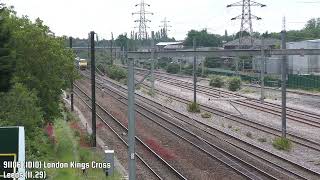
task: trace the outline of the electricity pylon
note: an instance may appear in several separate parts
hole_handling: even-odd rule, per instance
[[[147,25],[148,22],[152,22],[150,20],[146,18],[146,15],[151,14],[149,15],[153,15],[153,13],[151,12],[145,11],[146,7],[150,7],[151,6],[143,1],[145,0],[141,0],[140,4],[136,4],[135,7],[140,6],[140,10],[137,12],[131,14],[134,15],[139,15],[140,17],[139,19],[134,21],[135,22],[139,23],[139,26],[134,28],[139,28],[138,35],[138,39],[142,40],[143,39],[147,39],[148,37],[147,28],[150,28]]]
[[[171,21],[169,21],[165,18],[167,17],[165,17],[163,21],[160,22],[164,24],[162,26],[158,26],[162,28],[162,31],[163,37],[168,38],[168,31],[171,31],[167,28],[171,27],[173,27],[167,24]]]
[[[253,32],[252,23],[252,19],[261,20],[262,18],[256,16],[251,13],[251,8],[252,6],[256,6],[265,7],[266,5],[256,2],[249,0],[244,0],[237,2],[226,6],[228,7],[241,6],[242,8],[242,14],[231,19],[232,20],[241,19],[241,25],[239,35],[239,42],[240,48],[243,44],[243,37],[246,35],[243,33],[249,33],[249,34],[251,41],[251,46],[253,46],[253,41],[252,36]]]

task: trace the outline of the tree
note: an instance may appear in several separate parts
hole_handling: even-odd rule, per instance
[[[122,34],[118,36],[116,40],[115,39],[116,44],[120,45],[120,46],[125,48],[127,45],[128,37],[127,39],[127,34]]]
[[[41,108],[44,113],[44,118],[49,121],[60,114],[59,104],[60,96],[62,93],[61,89],[65,89],[69,87],[72,79],[75,79],[77,74],[74,65],[74,59],[75,57],[71,50],[65,48],[65,42],[63,38],[56,37],[52,36],[52,33],[48,27],[44,25],[42,21],[38,19],[33,23],[25,16],[18,18],[12,10],[6,10],[5,18],[6,20],[7,28],[10,29],[11,35],[7,46],[13,54],[10,57],[10,61],[14,63],[14,67],[10,67],[10,71],[14,72],[11,79],[11,83],[21,83],[30,90],[35,92],[39,99]]]
[[[317,19],[313,18],[313,19],[308,20],[306,26],[305,24],[305,28],[303,29],[308,30],[312,30],[318,28],[320,24],[319,23],[319,18]]]
[[[212,47],[217,47],[222,46],[222,38],[220,35],[212,34],[208,33],[206,29],[205,29],[201,31],[192,30],[188,32],[187,37],[185,40],[184,44],[187,46],[192,46],[193,44],[193,40],[195,37],[197,44],[197,46]]]
[[[14,66],[14,62],[10,60],[10,50],[7,46],[9,42],[11,36],[10,31],[7,26],[6,18],[1,18],[0,21],[0,78],[0,92],[7,92],[10,88],[11,84],[10,83],[13,74],[15,70]],[[5,17],[8,15],[8,11],[5,7],[1,7],[0,12],[0,17]]]
[[[250,36],[250,33],[246,31],[243,31],[242,34],[243,37],[248,36]],[[236,33],[235,39],[238,39],[240,36],[241,31],[240,31]]]
[[[31,132],[37,127],[41,127],[43,124],[42,117],[42,113],[41,109],[39,105],[39,101],[37,97],[35,92],[31,92],[23,85],[17,82],[13,87],[7,94],[0,94],[0,102],[1,100],[0,109],[1,109],[0,114],[0,126],[4,125],[9,126],[24,126],[27,132]]]

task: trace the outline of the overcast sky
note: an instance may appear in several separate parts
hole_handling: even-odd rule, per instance
[[[56,35],[64,35],[83,38],[86,37],[89,31],[93,30],[99,34],[99,37],[110,39],[112,31],[115,36],[123,33],[132,31],[136,25],[133,21],[139,16],[132,16],[132,12],[139,11],[139,8],[134,6],[141,0],[44,0],[1,0],[8,5],[13,5],[19,16],[26,15],[33,20],[38,17],[44,21]],[[157,31],[163,18],[167,17],[171,26],[169,36],[173,36],[180,40],[184,39],[188,31],[192,29],[200,30],[206,28],[212,33],[223,34],[226,28],[229,34],[235,33],[240,30],[240,20],[232,21],[230,19],[242,13],[240,7],[225,8],[228,5],[238,0],[144,0],[151,5],[147,10],[155,14],[148,17],[152,21],[149,25],[151,30]],[[263,8],[253,6],[252,13],[264,19],[252,22],[254,31],[264,32],[266,31],[279,32],[282,28],[282,17],[286,15],[287,25],[287,30],[296,29],[301,29],[309,18],[320,17],[320,1],[306,0],[256,0],[268,6]]]

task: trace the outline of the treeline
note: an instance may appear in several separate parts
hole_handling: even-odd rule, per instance
[[[235,33],[237,34],[228,35],[227,29],[224,35],[214,34],[210,33],[205,29],[199,31],[195,30],[190,30],[187,34],[184,40],[184,45],[192,48],[193,42],[193,38],[195,38],[197,42],[197,46],[208,47],[222,47],[224,43],[237,39],[239,36],[240,32]],[[300,30],[293,30],[287,31],[287,41],[298,41],[314,39],[320,39],[320,18],[313,18],[306,23],[305,27]],[[140,47],[148,47],[152,44],[150,39],[142,40],[137,40],[132,37],[132,34],[129,38],[126,34],[121,34],[114,40],[113,45],[120,47],[127,47],[126,40],[128,40],[128,48],[132,50],[136,50]],[[253,32],[252,36],[256,38],[262,38],[260,37],[269,38],[281,39],[280,32],[269,32],[267,31],[263,33]],[[83,39],[76,38],[74,41],[74,46],[88,47],[88,39]],[[176,40],[173,38],[168,38],[167,36],[159,35],[159,34],[154,37],[156,37],[155,42],[169,42]],[[105,39],[99,41],[98,46],[111,46],[111,40],[103,40]],[[247,32],[242,32],[245,36],[250,34]]]
[[[40,19],[36,19],[34,23],[26,16],[18,17],[13,9],[1,4],[0,15],[0,103],[0,126],[24,126],[26,131],[26,147],[28,159],[38,159],[46,155],[45,148],[49,144],[48,139],[44,136],[43,129],[45,125],[61,115],[60,102],[62,90],[70,87],[70,82],[78,76],[73,64],[75,56],[72,51],[65,48],[65,39],[54,36],[50,30]]]

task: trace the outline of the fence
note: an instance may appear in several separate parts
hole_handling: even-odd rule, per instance
[[[315,90],[320,90],[320,76],[314,75],[297,75],[289,74],[288,77],[288,83],[287,81],[288,88],[294,89]],[[281,82],[280,77],[272,77],[266,76],[264,82],[265,80],[265,86],[274,87],[279,87],[281,86]],[[208,68],[208,72],[212,74],[228,76],[232,76],[237,75],[235,71],[228,70],[224,70],[212,68]],[[244,74],[239,74],[242,80],[252,82],[261,80],[260,79],[259,74],[250,74],[252,75]]]

